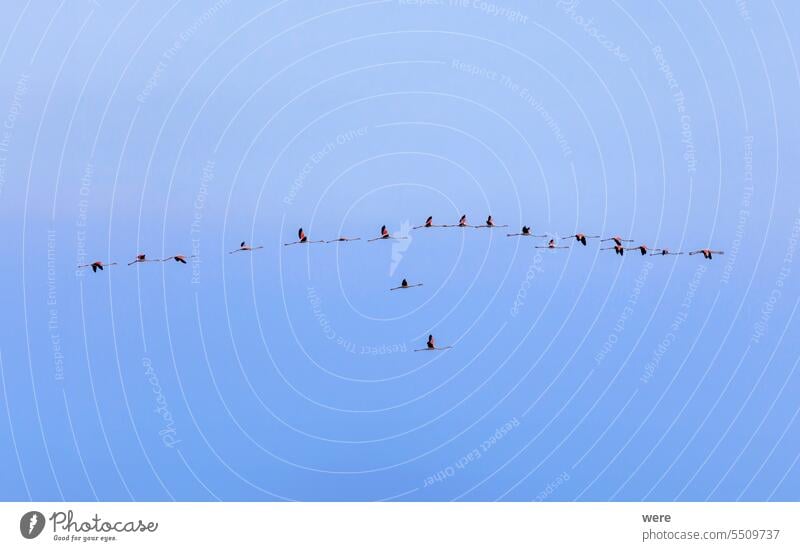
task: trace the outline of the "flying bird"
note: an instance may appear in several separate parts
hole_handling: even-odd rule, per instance
[[[561,238],[564,239],[570,239],[574,237],[574,238],[585,246],[587,245],[587,239],[599,238],[601,236],[585,236],[587,235],[581,233],[577,233],[577,234]]]
[[[128,266],[130,266],[137,263],[154,262],[160,262],[160,260],[158,259],[147,259],[145,254],[138,254],[134,260],[128,263]]]
[[[79,265],[78,268],[92,267],[92,271],[96,273],[98,269],[102,271],[106,266],[110,266],[117,265],[117,262],[109,263],[104,263],[100,261],[96,261],[90,264]]]
[[[487,228],[504,227],[508,227],[508,225],[496,225],[493,220],[493,216],[489,215],[484,225],[479,225],[474,227],[477,228]]]
[[[325,241],[325,243],[344,242],[357,241],[362,239],[360,237],[354,238],[343,237],[339,237],[339,238],[331,240]]]
[[[631,247],[626,248],[626,250],[639,250],[642,256],[647,255],[648,251],[650,250],[646,245],[642,244],[642,245]],[[656,252],[661,251],[661,249],[651,249]]]
[[[241,241],[239,248],[235,250],[229,252],[229,254],[232,254],[237,252],[246,251],[251,251],[264,248],[261,246],[253,247],[249,245],[248,246],[244,240],[242,243]]]
[[[302,228],[298,228],[298,241],[293,242],[289,243],[284,243],[284,247],[285,246],[300,244],[324,243],[324,240],[310,241],[309,242],[308,237],[305,233]]]
[[[708,249],[702,249],[694,251],[688,253],[689,255],[702,254],[706,260],[711,260],[713,254],[718,254],[720,255],[724,254],[724,251],[715,251]]]
[[[409,284],[405,277],[402,281],[400,286],[389,289],[392,291],[400,289],[405,289],[422,286],[423,285],[422,283],[414,284]]]
[[[452,225],[445,225],[442,227],[473,227],[468,224],[466,215],[462,215],[460,219],[459,220],[458,224]]]
[[[170,261],[168,260],[173,260],[179,263],[186,264],[187,264],[187,258],[196,258],[197,255],[192,255],[188,257],[187,257],[183,255],[173,255],[175,256],[168,257],[161,260],[163,262]]]
[[[623,242],[633,242],[633,240],[631,239],[623,239],[619,236],[614,236],[614,237],[603,239],[601,239],[601,242],[612,241],[617,245],[621,247]]]
[[[423,225],[413,227],[412,229],[428,228],[437,227],[448,227],[446,226],[433,224],[433,217],[429,216]]]
[[[399,237],[391,236],[386,226],[387,225],[382,225],[380,233],[380,237],[369,239],[368,242],[379,241],[377,240],[398,239],[408,239],[404,236]]]
[[[429,335],[427,343],[426,348],[413,350],[414,352],[423,351],[427,351],[446,350],[452,348],[452,346],[440,347],[436,347],[433,335]]]
[[[507,234],[507,237],[521,236],[526,237],[537,237],[541,238],[548,237],[545,235],[535,235],[531,234],[531,228],[527,226],[523,226],[520,233],[515,233]]]
[[[672,255],[681,255],[685,253],[681,252],[672,252],[668,249],[660,249],[660,252],[655,252],[650,254],[650,256],[654,256],[659,255],[659,256]]]
[[[536,248],[543,249],[567,249],[570,247],[566,246],[556,246],[556,243],[554,239],[551,239],[546,246],[536,246]]]
[[[621,245],[616,243],[613,247],[609,247],[601,248],[601,250],[611,250],[613,249],[617,255],[623,256],[625,248]]]

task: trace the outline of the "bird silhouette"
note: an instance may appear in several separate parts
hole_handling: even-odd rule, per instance
[[[433,335],[429,335],[428,342],[427,340],[426,348],[413,350],[414,352],[425,351],[435,351],[446,350],[452,348],[452,346],[440,347],[436,347],[435,342]]]
[[[660,249],[660,252],[654,252],[649,255],[652,256],[656,256],[675,255],[682,255],[685,253],[681,252],[672,252],[668,249],[664,248],[665,249]]]
[[[614,246],[610,247],[601,248],[601,250],[614,250],[616,255],[623,256],[624,252],[625,248],[623,246],[619,244],[615,244]]]
[[[493,220],[493,216],[489,215],[484,225],[473,226],[476,228],[483,228],[508,227],[508,225],[496,225]]]
[[[175,256],[168,257],[161,260],[163,262],[170,261],[168,260],[173,260],[178,263],[187,264],[187,258],[192,259],[190,258],[195,258],[198,256],[196,255],[192,255],[188,257],[187,257],[183,255],[173,255]]]
[[[398,237],[394,236],[391,236],[386,226],[387,225],[383,225],[380,232],[380,236],[372,239],[369,239],[368,242],[372,242],[380,240],[397,239],[395,240],[404,239],[408,238],[405,236]]]
[[[128,266],[139,263],[154,262],[160,262],[160,260],[156,259],[147,259],[145,254],[138,254],[134,260],[128,263]]]
[[[585,246],[587,245],[587,239],[599,238],[601,236],[585,236],[587,235],[581,233],[577,233],[577,234],[565,237],[562,237],[562,241],[564,239],[570,239],[574,237],[574,238]]]
[[[708,249],[702,249],[694,251],[688,253],[689,255],[702,254],[706,260],[711,260],[714,253],[720,255],[724,254],[724,251],[716,251]]]
[[[468,224],[466,215],[462,215],[460,219],[459,220],[458,224],[452,225],[445,225],[442,227],[473,227]]]
[[[639,250],[642,256],[647,255],[649,250],[647,246],[643,244],[635,247],[628,247],[624,250]],[[654,251],[659,251],[662,249],[651,249]]]
[[[635,240],[629,239],[623,239],[619,236],[615,236],[609,238],[601,239],[601,242],[612,241],[617,245],[621,247],[623,242],[632,242]]]
[[[96,261],[89,264],[79,265],[78,268],[92,267],[92,271],[96,273],[98,269],[102,271],[104,267],[117,265],[117,262],[109,263],[104,263],[101,261]]]
[[[402,281],[400,286],[392,288],[389,290],[392,291],[402,289],[407,289],[415,287],[418,287],[423,285],[422,283],[414,284],[409,284],[405,277]]]
[[[298,228],[298,241],[293,242],[289,243],[284,243],[284,246],[287,246],[301,244],[324,243],[324,240],[310,241],[309,242],[308,237],[305,233],[302,228]]]
[[[343,237],[340,237],[332,240],[325,241],[325,243],[346,242],[362,240],[361,239],[360,237],[354,238]]]
[[[554,239],[551,239],[546,246],[537,246],[534,248],[543,249],[567,249],[570,247],[566,246],[556,246],[556,243]]]
[[[263,248],[263,246],[258,246],[254,247],[247,245],[245,241],[243,241],[242,243],[241,241],[239,248],[229,252],[228,254],[231,254],[239,252],[248,251],[252,251]]]
[[[507,237],[513,237],[517,236],[528,237],[537,237],[541,238],[548,237],[545,235],[535,235],[531,234],[531,228],[527,226],[523,226],[520,233],[515,233],[507,234]]]
[[[439,225],[433,224],[433,216],[429,216],[423,225],[416,226],[411,229],[415,229],[426,228],[441,227],[449,227],[444,225]]]

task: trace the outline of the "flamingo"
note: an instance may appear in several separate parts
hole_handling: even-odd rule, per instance
[[[574,237],[576,240],[580,242],[585,246],[587,245],[587,239],[598,238],[601,236],[585,236],[587,235],[581,233],[577,233],[577,234],[561,238],[564,239],[569,239]]]
[[[556,243],[554,239],[551,239],[546,246],[536,246],[536,248],[545,249],[567,249],[570,247],[564,246],[556,246]]]
[[[137,258],[131,262],[128,263],[128,266],[130,266],[137,263],[154,262],[160,262],[160,260],[156,259],[147,259],[145,254],[139,254],[135,257]]]
[[[609,247],[601,248],[601,250],[611,250],[613,249],[617,255],[623,256],[625,248],[622,245],[616,244],[612,247]]]
[[[400,286],[389,289],[392,291],[400,289],[405,289],[422,286],[423,285],[422,283],[414,284],[409,284],[406,278],[405,280],[405,277],[402,281]]]
[[[646,245],[642,244],[642,245],[631,247],[626,248],[626,250],[639,250],[642,256],[647,255],[649,249]],[[657,252],[662,250],[660,249],[652,249],[652,250]]]
[[[293,242],[289,243],[284,243],[284,247],[285,246],[300,244],[324,243],[324,240],[312,241],[308,241],[308,237],[305,233],[302,228],[298,228],[298,241]]]
[[[459,220],[458,224],[454,225],[445,225],[442,227],[473,227],[468,224],[466,215],[462,215],[460,219]]]
[[[169,261],[170,260],[174,260],[179,263],[186,264],[187,264],[186,259],[189,258],[195,258],[198,256],[196,255],[192,255],[188,257],[187,257],[183,255],[173,255],[175,256],[168,257],[161,260],[163,262]]]
[[[452,346],[440,347],[436,347],[433,335],[429,335],[428,342],[427,340],[426,348],[413,350],[414,352],[425,351],[429,351],[446,350],[452,348]]]
[[[412,229],[428,228],[437,227],[446,227],[448,226],[441,225],[437,225],[433,224],[433,216],[429,216],[423,225],[413,227]]]
[[[115,262],[106,264],[101,261],[96,261],[90,264],[79,265],[78,268],[91,267],[95,274],[98,269],[102,271],[106,266],[112,266],[118,264]]]
[[[379,241],[377,240],[398,239],[408,239],[404,236],[400,237],[391,236],[386,226],[387,225],[382,225],[380,233],[380,237],[369,239],[368,242]]]
[[[618,236],[614,236],[614,237],[603,239],[601,239],[601,242],[610,241],[614,241],[614,243],[618,246],[622,246],[623,241],[624,242],[633,242],[633,240],[631,239],[622,239],[622,238]]]
[[[668,249],[664,248],[666,249],[660,249],[660,252],[655,252],[650,254],[650,256],[654,256],[658,255],[662,256],[669,255],[681,255],[685,253],[681,252],[672,252]]]
[[[263,248],[263,246],[252,247],[252,246],[247,245],[245,241],[243,241],[242,243],[241,241],[239,248],[235,250],[229,252],[228,254],[231,254],[243,251],[252,251]]]
[[[706,260],[711,260],[713,254],[717,254],[721,255],[724,254],[724,251],[715,251],[708,249],[702,249],[694,251],[688,253],[689,255],[702,254]]]
[[[542,238],[547,236],[545,235],[535,235],[531,234],[531,228],[527,226],[523,226],[521,232],[522,233],[515,233],[507,234],[507,237],[521,236],[526,237],[537,237]]]
[[[477,228],[487,228],[504,227],[508,227],[508,225],[496,225],[493,220],[493,216],[489,215],[484,225],[479,225],[474,227]]]
[[[331,240],[325,241],[325,243],[344,242],[357,241],[362,239],[360,237],[354,238],[343,237],[339,237],[339,238]]]

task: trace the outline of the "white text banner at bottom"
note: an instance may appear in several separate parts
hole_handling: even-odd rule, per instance
[[[796,526],[800,517],[800,504],[792,503],[70,503],[0,503],[0,549],[176,549],[189,545],[207,549],[329,549],[364,550],[387,549],[499,549],[503,550],[532,549],[775,549],[800,549]]]

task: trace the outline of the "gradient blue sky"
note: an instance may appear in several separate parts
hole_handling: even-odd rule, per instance
[[[796,243],[800,227],[800,194],[797,186],[800,77],[796,53],[800,6],[793,2],[633,2],[396,1],[154,2],[22,2],[6,5],[0,23],[0,204],[3,322],[0,328],[0,498],[7,500],[796,500],[800,495],[800,449]],[[498,224],[531,225],[535,233],[624,235],[648,245],[686,251],[708,246],[727,252],[708,263],[700,257],[617,257],[593,243],[556,252],[534,249],[545,240],[505,238],[506,230],[442,229],[415,231],[404,241],[283,248],[302,225],[312,239],[376,235],[382,223],[396,233],[433,215],[438,223],[454,223],[463,212],[476,224],[492,213]],[[197,263],[124,266],[139,251],[154,257],[196,253]],[[95,259],[122,263],[102,273],[76,273],[76,264]],[[430,331],[452,351],[415,355]],[[252,254],[227,255],[242,239],[265,248]],[[404,276],[426,285],[410,291],[388,293]]]

